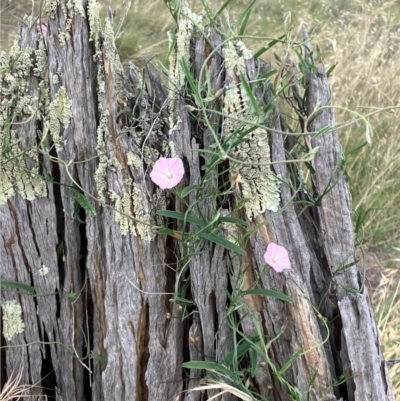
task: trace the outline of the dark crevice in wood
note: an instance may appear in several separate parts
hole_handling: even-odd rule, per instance
[[[35,248],[40,259],[41,256],[40,249],[38,245],[36,240],[36,236],[35,232],[33,228],[32,222],[32,218],[31,214],[32,210],[31,202],[26,200],[27,212],[28,219],[30,231],[32,232],[32,237]]]
[[[58,241],[57,246],[57,250],[61,245],[65,245],[65,219],[64,208],[62,200],[61,191],[61,186],[55,183],[60,183],[60,171],[58,163],[52,163],[52,173],[55,184],[53,186],[53,192],[55,204],[56,212],[56,226]],[[59,287],[62,288],[64,284],[65,276],[65,270],[63,257],[59,257],[58,260],[59,284]],[[63,252],[64,256],[68,250],[63,248]],[[51,153],[55,153],[54,148]],[[54,157],[57,155],[53,154],[52,156]]]
[[[94,375],[94,371],[93,367],[94,363],[96,363],[94,359],[90,359],[91,354],[94,350],[94,330],[93,326],[94,320],[94,307],[92,295],[91,282],[88,276],[86,279],[86,293],[85,291],[86,299],[86,308],[85,312],[87,316],[87,327],[88,333],[86,333],[89,344],[89,348],[85,343],[83,346],[83,355],[88,355],[88,359],[86,363],[91,367],[92,373],[90,373],[87,368],[83,370],[83,384],[84,394],[87,401],[93,400],[92,392],[92,388],[91,383],[93,383]]]
[[[5,383],[7,379],[7,367],[6,352],[6,348],[7,344],[5,338],[3,334],[3,310],[4,309],[0,308],[0,340],[1,344],[0,357],[1,362],[0,367],[0,388],[2,388]]]
[[[80,240],[80,251],[79,249],[80,260],[79,264],[80,270],[80,277],[79,282],[82,282],[86,276],[87,272],[87,267],[88,245],[88,241],[86,235],[86,218],[87,216],[84,209],[80,207],[79,214],[79,220],[82,222],[79,226]]]
[[[43,385],[44,389],[43,390],[45,395],[50,399],[55,399],[56,391],[56,387],[58,387],[56,376],[51,356],[51,349],[49,344],[47,344],[49,340],[47,334],[44,329],[43,335],[43,339],[44,343],[43,345],[45,349],[44,354],[47,356],[44,358],[42,358],[41,381]],[[63,390],[64,389],[60,389],[62,394]]]
[[[211,313],[210,319],[214,320],[213,321],[214,327],[214,333],[216,333],[216,335],[214,338],[214,348],[215,356],[217,356],[218,335],[219,327],[219,318],[216,305],[216,296],[214,291],[211,291],[208,298],[209,300],[210,309]],[[214,357],[211,359],[213,360],[216,358]]]
[[[137,378],[136,397],[136,401],[148,401],[149,390],[147,386],[146,379],[146,373],[150,354],[149,351],[149,341],[150,337],[149,330],[150,330],[149,323],[149,305],[147,301],[146,303],[141,305],[141,312],[139,320],[139,326],[137,332],[137,341],[136,345],[138,358],[137,365]]]
[[[56,312],[56,319],[59,319],[60,317],[61,310],[61,306],[59,290],[58,288],[55,289],[56,307],[57,307]]]
[[[336,377],[338,379],[344,374],[348,374],[351,372],[343,372],[343,365],[340,353],[342,346],[341,342],[342,340],[342,331],[343,327],[339,309],[337,308],[335,311],[335,316],[330,328],[331,332],[330,340],[333,358]],[[338,399],[341,397],[345,400],[348,400],[348,385],[347,381],[340,384],[334,388],[334,392]]]

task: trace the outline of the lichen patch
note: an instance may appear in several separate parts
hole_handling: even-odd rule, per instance
[[[169,134],[180,129],[181,120],[179,116],[179,106],[180,92],[186,81],[186,76],[181,64],[183,60],[189,67],[190,63],[190,42],[196,31],[196,25],[201,26],[202,24],[202,17],[192,12],[191,11],[186,1],[184,1],[182,7],[182,12],[178,24],[177,32],[174,37],[170,34],[170,43],[172,44],[175,38],[176,43],[175,48],[171,53],[169,61],[170,61],[169,82],[169,113],[170,111],[169,123],[170,129]]]
[[[24,323],[22,319],[22,309],[20,305],[16,301],[12,300],[11,301],[7,301],[2,305],[3,313],[3,334],[6,340],[9,341],[12,339],[15,334],[21,334],[24,330]]]
[[[232,150],[231,157],[246,163],[235,167],[235,173],[241,173],[242,194],[245,201],[246,216],[250,219],[254,219],[258,214],[263,213],[267,210],[276,211],[279,205],[280,197],[278,180],[267,163],[271,160],[270,156],[269,137],[267,131],[261,126],[246,135],[246,140]],[[236,83],[241,73],[245,76],[245,60],[251,56],[251,52],[247,51],[243,43],[235,44],[228,42],[225,51],[225,66],[227,74],[232,78],[232,82],[227,86],[223,106],[223,112],[225,116],[223,127],[223,139],[234,139],[244,131],[262,123],[261,119],[257,117],[253,109],[247,93],[240,83]]]
[[[129,183],[128,189],[121,198],[115,191],[110,191],[110,199],[114,201],[115,217],[116,222],[120,225],[121,235],[126,235],[131,234],[135,236],[140,236],[143,240],[148,242],[154,239],[156,234],[155,227],[154,215],[150,213],[145,212],[142,201],[141,196],[146,196],[134,184]]]
[[[25,131],[32,129],[31,120],[41,113],[41,104],[38,98],[26,94],[32,69],[34,73],[39,79],[39,91],[46,87],[44,79],[43,64],[47,58],[40,43],[37,52],[37,65],[34,67],[32,54],[34,50],[28,46],[20,47],[18,38],[8,54],[0,52],[0,68],[3,72],[0,77],[0,86],[2,96],[0,100],[0,153],[2,157],[0,164],[0,205],[4,204],[17,193],[26,199],[32,200],[39,196],[47,196],[47,190],[46,183],[39,173],[39,158],[34,135],[27,136]],[[24,125],[29,123],[29,129]]]
[[[61,86],[56,94],[55,99],[50,103],[49,108],[50,130],[56,150],[59,151],[61,150],[63,142],[60,135],[61,131],[61,123],[65,129],[68,127],[70,120],[72,116],[71,110],[72,100],[69,99],[65,87]]]

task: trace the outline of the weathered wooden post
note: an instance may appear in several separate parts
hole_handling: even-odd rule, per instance
[[[111,13],[105,23],[100,22],[95,1],[67,3],[63,0],[48,5],[49,25],[45,37],[36,32],[36,22],[30,19],[22,29],[20,40],[9,55],[1,54],[0,123],[0,245],[3,325],[1,353],[5,380],[21,367],[21,384],[37,384],[29,392],[39,400],[45,394],[58,400],[203,400],[215,394],[211,388],[203,394],[194,389],[203,383],[230,390],[220,399],[289,400],[394,400],[369,299],[357,269],[349,189],[342,170],[339,144],[330,97],[326,71],[313,65],[309,55],[300,56],[301,72],[294,74],[290,59],[275,74],[268,65],[253,56],[240,39],[222,36],[183,5],[171,54],[168,92],[155,72],[148,71],[145,80],[134,65],[125,74],[115,48]],[[148,178],[155,161],[160,157],[181,157],[187,174],[177,191],[162,191]],[[268,244],[275,242],[288,249],[292,268],[281,274],[267,268],[263,255]],[[279,101],[290,91],[303,131],[294,134],[279,109]],[[274,90],[270,78],[285,76]],[[305,90],[297,84],[303,77]]]

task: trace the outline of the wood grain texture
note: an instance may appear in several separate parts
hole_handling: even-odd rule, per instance
[[[355,261],[350,192],[342,169],[338,134],[326,133],[310,142],[320,148],[313,162],[312,182],[315,194],[327,194],[304,212],[296,201],[304,201],[308,195],[301,191],[293,192],[297,179],[288,164],[282,163],[296,141],[277,132],[290,131],[278,108],[267,123],[277,131],[269,138],[273,172],[281,177],[279,213],[265,212],[249,221],[243,209],[233,212],[242,200],[239,191],[218,203],[211,198],[197,199],[193,191],[187,198],[191,215],[209,221],[219,213],[241,219],[254,229],[255,234],[239,243],[247,252],[242,260],[225,248],[205,240],[196,242],[196,252],[186,261],[183,241],[150,232],[141,221],[145,215],[150,226],[165,225],[179,232],[185,228],[182,223],[155,216],[155,210],[163,208],[185,212],[188,206],[171,194],[163,198],[149,178],[150,158],[165,153],[168,142],[174,142],[176,155],[184,160],[186,171],[184,185],[202,183],[204,172],[201,167],[212,159],[209,155],[201,156],[195,149],[216,150],[210,127],[192,119],[186,105],[194,105],[185,87],[180,89],[178,107],[181,122],[178,129],[168,132],[168,93],[156,71],[148,71],[145,82],[136,66],[124,72],[113,42],[88,41],[93,28],[85,2],[85,16],[75,13],[66,46],[59,45],[58,30],[66,30],[67,19],[65,1],[61,0],[47,35],[49,100],[53,101],[62,86],[72,102],[70,124],[61,128],[62,146],[41,157],[41,173],[48,172],[54,179],[46,181],[48,196],[29,201],[17,194],[0,207],[0,239],[1,279],[35,286],[38,296],[34,297],[10,291],[1,291],[2,302],[15,298],[22,306],[25,331],[13,337],[2,351],[8,376],[20,366],[24,366],[22,383],[40,383],[51,390],[34,389],[34,396],[45,394],[58,400],[123,400],[203,400],[206,394],[181,392],[196,387],[205,372],[182,369],[182,362],[198,360],[221,363],[234,347],[234,333],[227,320],[228,293],[244,302],[233,314],[243,333],[252,339],[262,334],[262,341],[276,370],[280,370],[295,352],[298,356],[282,376],[305,397],[313,380],[310,400],[394,400],[368,295],[361,287],[356,265],[340,270],[343,266]],[[225,41],[220,33],[209,31],[206,38],[198,38],[192,43],[190,59],[194,77],[203,81],[207,69],[213,94],[223,92],[232,81],[226,72],[221,44]],[[268,400],[287,401],[290,395],[269,366],[260,358],[255,376],[249,380],[250,387]],[[325,72],[321,69],[307,75],[307,116],[314,112],[317,103],[330,105],[330,91]],[[264,255],[267,244],[273,241],[287,247],[293,268],[280,276],[265,266]],[[21,152],[37,144],[36,130],[46,124],[48,117],[45,113],[14,127]],[[306,129],[316,131],[334,124],[334,111],[329,108],[315,115]],[[269,70],[268,64],[250,58],[246,63],[246,81],[251,82]],[[269,297],[242,293],[251,288],[271,289],[288,295],[294,300],[291,304]],[[189,280],[190,313],[177,302],[171,302],[175,289],[183,292],[183,281]],[[97,216],[79,207],[74,197],[74,190],[79,190],[91,204]],[[26,91],[37,98],[40,80],[31,70]],[[23,28],[21,43],[37,49],[37,37]],[[209,113],[206,117],[218,134],[225,120],[218,114]],[[263,106],[271,101],[272,93],[270,87],[255,92]],[[123,199],[126,193],[130,196],[125,215],[117,209],[117,198]],[[222,186],[221,179],[213,175],[205,184],[208,190]],[[226,182],[231,180],[228,160],[218,167]],[[343,372],[353,376],[342,385],[331,387]],[[224,103],[222,95],[207,106],[219,111]],[[105,188],[99,189],[96,180],[103,165]],[[126,218],[129,231],[125,236],[116,217]],[[113,24],[110,12],[103,29],[106,34]],[[38,273],[44,264],[51,270],[45,276]],[[191,224],[185,235],[195,234],[198,228]],[[218,235],[229,237],[227,230],[219,226]],[[226,393],[223,401],[238,399]],[[179,274],[183,280],[175,285]],[[353,295],[347,288],[360,292]]]

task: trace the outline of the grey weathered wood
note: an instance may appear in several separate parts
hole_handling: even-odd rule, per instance
[[[247,295],[243,298],[245,305],[235,313],[246,336],[256,336],[255,322],[267,338],[280,337],[269,344],[269,354],[278,370],[295,352],[304,351],[283,376],[305,396],[316,371],[310,399],[394,400],[368,296],[359,279],[356,265],[336,275],[337,269],[354,260],[354,237],[351,221],[351,201],[348,186],[340,165],[340,149],[337,133],[329,133],[312,140],[311,145],[321,147],[313,162],[315,173],[312,177],[315,194],[322,194],[333,178],[336,184],[322,199],[321,204],[311,207],[301,214],[293,199],[304,200],[308,195],[301,191],[295,195],[285,182],[296,179],[285,162],[270,167],[282,178],[280,207],[286,207],[281,213],[266,212],[249,220],[242,208],[235,216],[260,229],[243,245],[247,252],[242,263],[224,248],[203,241],[187,265],[181,264],[184,253],[182,242],[162,235],[152,235],[140,222],[147,213],[151,226],[172,223],[154,216],[154,211],[163,207],[186,212],[186,205],[171,195],[166,199],[148,178],[151,158],[166,151],[166,143],[174,141],[176,155],[185,160],[187,171],[184,184],[200,184],[202,158],[195,149],[214,150],[210,129],[191,120],[186,105],[185,87],[177,89],[180,95],[177,106],[181,121],[172,131],[168,123],[168,93],[157,74],[148,70],[148,82],[143,82],[139,70],[133,65],[125,75],[118,57],[111,32],[112,12],[101,29],[103,36],[98,38],[92,11],[76,12],[70,20],[62,0],[49,27],[46,43],[48,58],[47,72],[35,76],[32,67],[26,77],[27,93],[37,97],[40,84],[47,84],[51,103],[63,86],[71,102],[71,118],[68,126],[61,125],[62,145],[40,156],[44,171],[49,171],[55,180],[46,182],[47,196],[29,200],[19,193],[0,206],[0,254],[2,279],[37,286],[38,298],[3,290],[2,301],[14,299],[22,305],[25,331],[6,342],[7,348],[2,350],[8,374],[24,365],[22,383],[35,383],[43,379],[44,374],[54,370],[41,384],[56,390],[52,395],[59,400],[173,400],[180,392],[197,386],[203,372],[183,370],[183,361],[198,360],[221,362],[234,346],[233,333],[226,320],[228,300],[225,290],[236,291],[256,287],[276,290],[292,297],[293,303],[287,304],[270,297]],[[207,39],[198,37],[192,48],[191,59],[196,80],[205,80],[200,71],[205,63],[210,75],[213,94],[226,87],[234,79],[240,88],[240,77],[228,77],[223,60],[222,35],[210,30]],[[287,400],[291,396],[261,359],[259,369],[251,384],[263,396],[272,400]],[[36,129],[49,123],[48,108],[46,104],[33,119],[13,127],[20,142],[13,152],[29,151],[36,143]],[[330,96],[326,73],[322,69],[308,74],[307,116],[313,113],[317,103],[329,106]],[[280,275],[270,270],[265,272],[264,252],[267,243],[274,241],[288,248],[293,269]],[[198,203],[191,213],[209,221],[219,212],[222,216],[231,213],[241,199],[239,193],[231,196],[219,210],[211,199],[197,200],[193,191],[189,196],[189,204]],[[276,131],[270,138],[272,162],[286,160],[285,151],[294,145],[293,137],[285,139],[278,131],[290,131],[278,110],[271,123]],[[182,306],[172,302],[177,276],[184,268],[190,273],[193,308],[189,317]],[[334,124],[333,109],[325,109],[304,128],[314,131]],[[98,217],[77,208],[71,187],[81,188],[95,209]],[[255,60],[246,59],[246,73],[249,83],[267,70],[268,66]],[[39,38],[24,27],[20,45],[27,45],[37,52]],[[332,389],[331,385],[344,371],[355,376],[339,388]],[[118,214],[116,199],[131,193],[125,214]],[[64,31],[71,21],[71,30],[65,46],[60,45],[58,30]],[[124,235],[115,215],[123,218],[128,213],[129,234]],[[322,347],[325,336],[321,316],[327,319],[332,336]],[[209,123],[221,127],[225,120],[218,115],[209,113]],[[99,190],[95,177],[99,178],[99,167],[104,168],[104,190]],[[182,393],[181,399],[203,400],[200,393]],[[256,93],[266,105],[272,94],[257,89]],[[27,169],[35,168],[35,157],[31,155],[24,160]],[[38,274],[43,264],[51,269],[47,275]],[[220,185],[215,177],[207,183],[212,189]],[[218,111],[223,104],[223,97],[212,104]],[[350,287],[360,293],[354,296],[343,287]],[[34,388],[35,395],[44,394],[42,389]],[[224,401],[237,399],[226,393]],[[184,228],[179,222],[173,229],[179,231]],[[209,57],[214,46],[220,50]],[[222,226],[219,235],[228,235]],[[92,358],[82,358],[90,350]],[[15,122],[26,121],[26,115]]]

